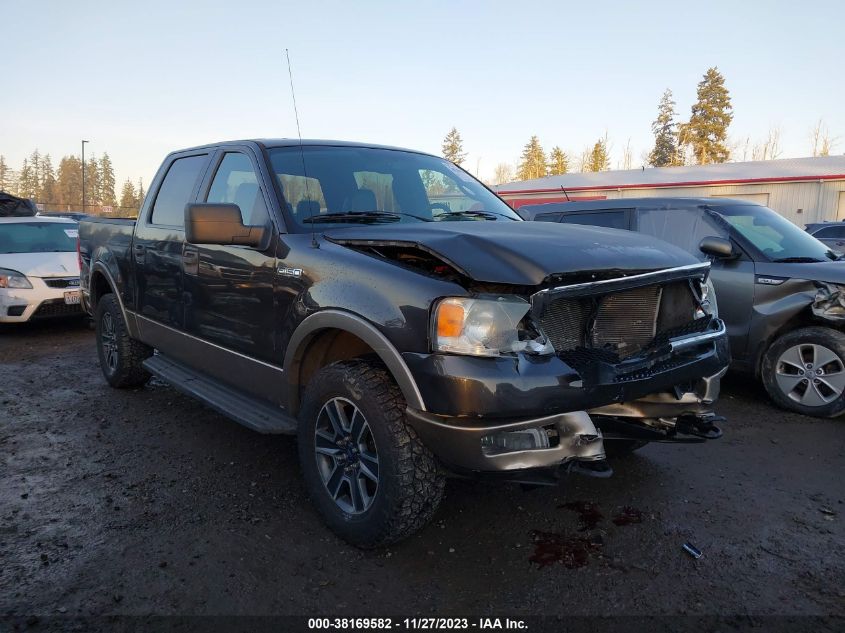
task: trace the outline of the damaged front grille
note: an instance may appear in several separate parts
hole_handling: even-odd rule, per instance
[[[696,320],[696,311],[699,305],[689,279],[663,284],[655,284],[598,295],[551,297],[540,311],[537,321],[558,354],[578,365],[589,359],[618,362],[674,337],[694,333],[705,327],[710,317]]]

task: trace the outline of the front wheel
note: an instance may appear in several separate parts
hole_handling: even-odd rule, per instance
[[[126,388],[142,386],[150,379],[150,375],[142,366],[143,361],[154,353],[152,348],[130,337],[117,298],[112,293],[101,296],[98,302],[94,318],[98,353],[102,372],[108,383],[114,388]]]
[[[788,333],[775,340],[764,356],[761,369],[763,383],[772,400],[783,408],[807,415],[819,417],[834,417],[845,411],[845,334],[827,327],[806,327]]]
[[[364,548],[378,547],[406,538],[426,524],[435,512],[442,497],[444,482],[435,459],[405,420],[405,403],[400,390],[383,366],[374,362],[355,360],[334,363],[318,371],[308,384],[303,398],[298,435],[299,458],[309,496],[330,528],[351,544]]]

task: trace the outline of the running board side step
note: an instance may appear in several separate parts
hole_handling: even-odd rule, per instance
[[[190,369],[157,353],[143,362],[144,369],[181,392],[198,400],[210,408],[251,429],[264,434],[295,434],[297,429],[297,421],[281,409],[222,383],[215,379]]]

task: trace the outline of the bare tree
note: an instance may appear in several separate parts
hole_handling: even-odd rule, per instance
[[[829,128],[821,117],[810,131],[810,139],[812,147],[812,156],[829,156],[839,137],[831,137]]]
[[[514,181],[514,171],[511,165],[506,163],[498,163],[494,169],[493,184],[498,185]]]
[[[772,160],[777,158],[782,154],[782,150],[780,144],[781,131],[779,127],[775,126],[770,128],[765,139],[755,144],[752,149],[751,156],[752,160]]]
[[[623,149],[621,163],[620,162],[621,169],[628,170],[633,168],[633,151],[631,145],[631,141],[630,137],[629,137],[624,148]]]

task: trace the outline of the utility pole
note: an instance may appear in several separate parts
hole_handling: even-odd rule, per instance
[[[85,144],[90,141],[85,140],[81,140],[81,159],[82,181],[82,213],[85,213],[86,206],[85,185],[85,157],[84,150]]]

